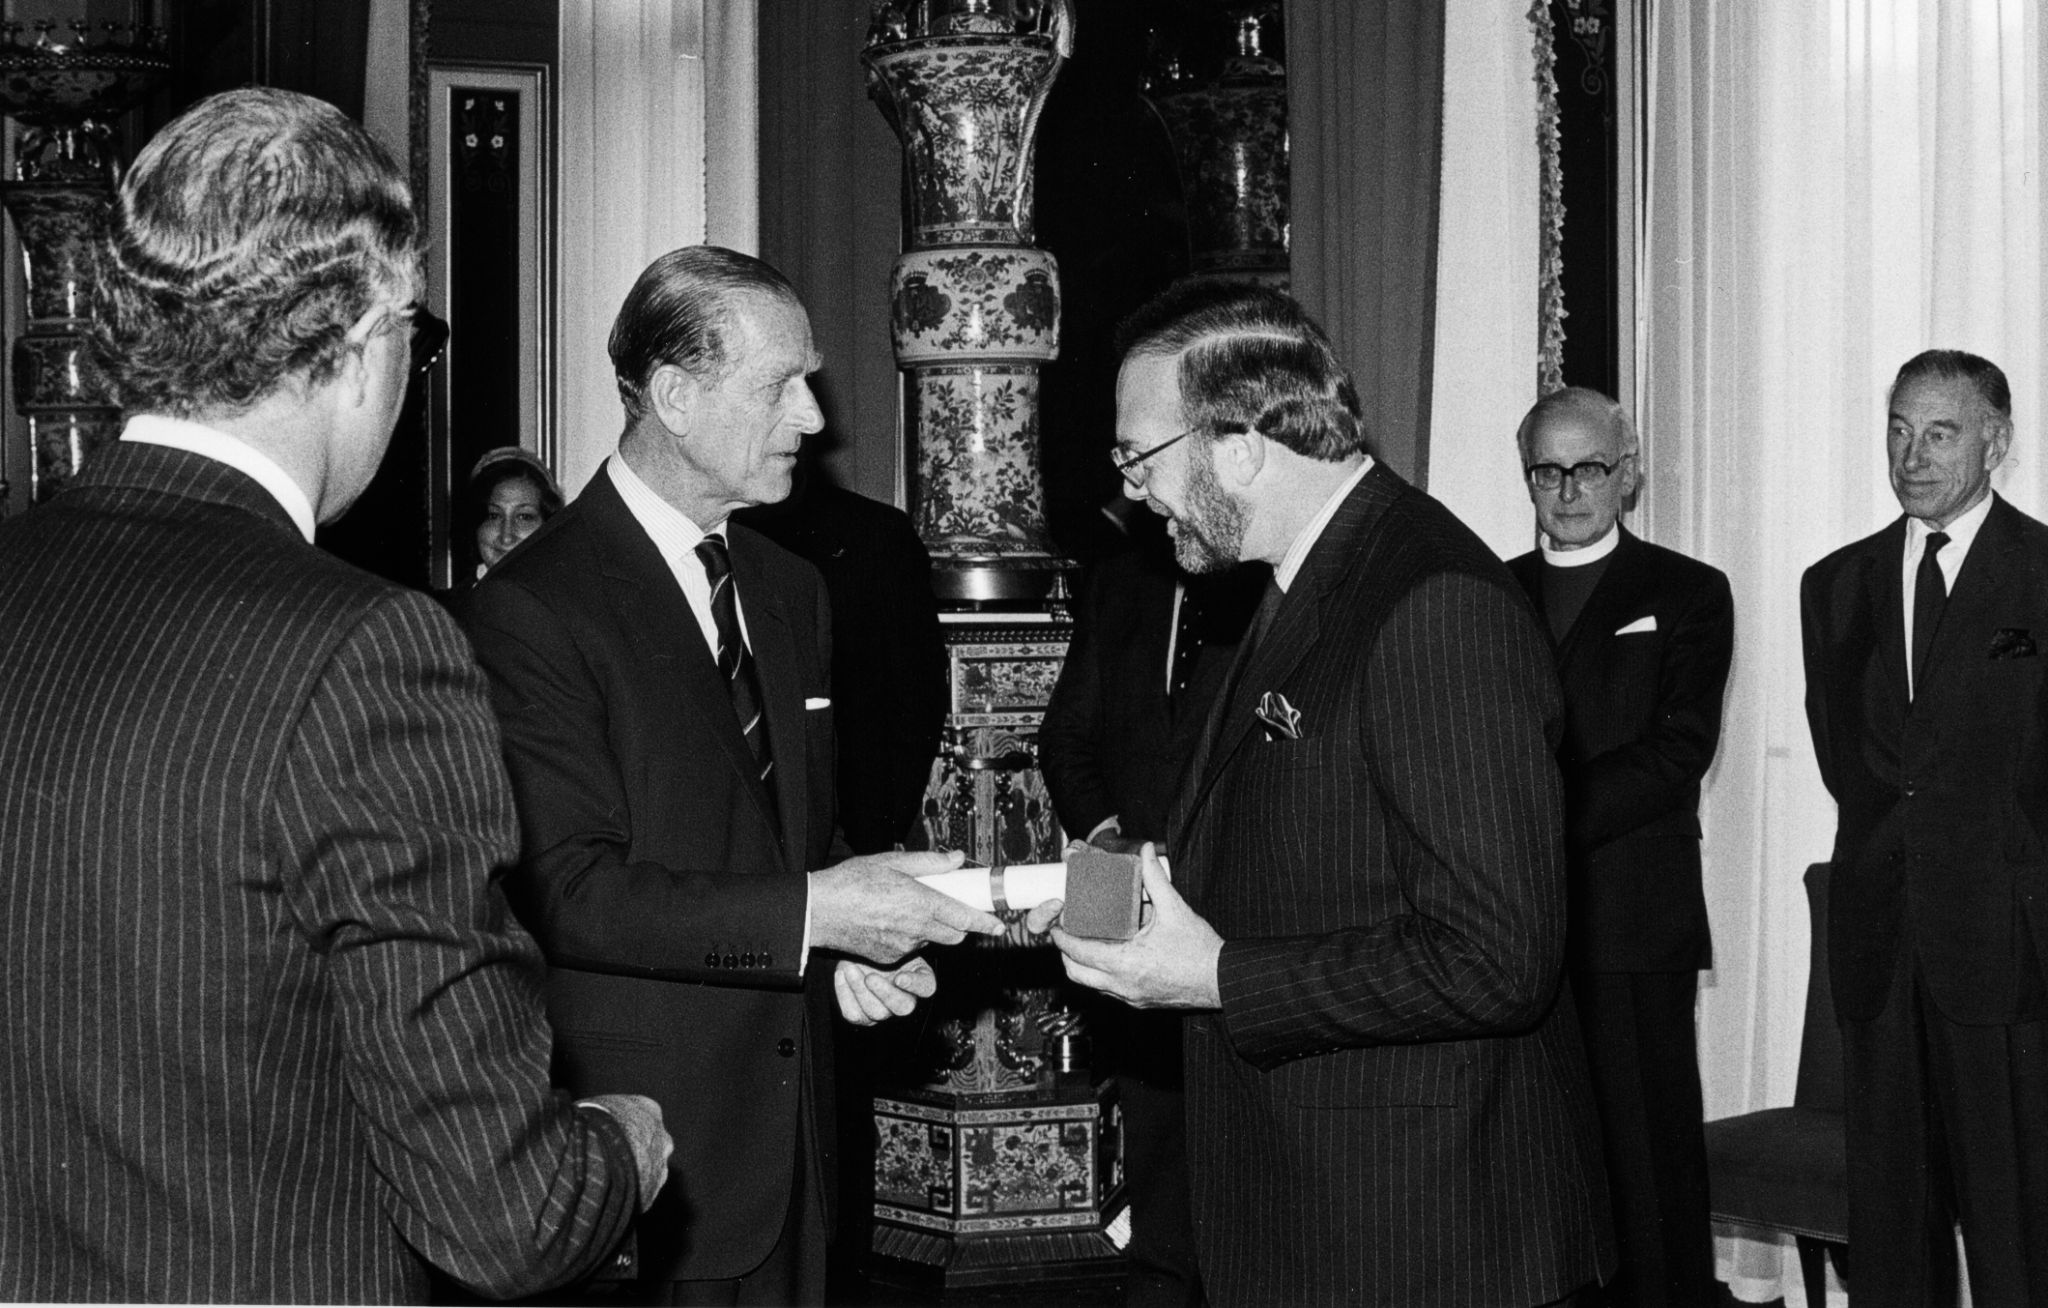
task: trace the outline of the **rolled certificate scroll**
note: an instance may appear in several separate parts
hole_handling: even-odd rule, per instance
[[[1072,934],[1100,939],[1129,939],[1139,927],[1142,892],[1141,866],[1139,856],[1079,847],[1062,863],[1012,865],[1004,869],[964,868],[922,876],[919,880],[969,906],[985,911],[1028,910],[1052,899],[1064,900],[1059,923]]]

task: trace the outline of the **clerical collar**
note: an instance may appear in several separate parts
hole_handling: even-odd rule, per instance
[[[190,421],[154,414],[138,414],[128,419],[119,439],[126,442],[148,444],[178,449],[232,467],[253,479],[284,509],[307,542],[315,539],[316,515],[308,494],[273,459],[236,436]]]
[[[1618,521],[1600,539],[1582,548],[1567,550],[1555,548],[1547,532],[1539,532],[1539,543],[1544,562],[1553,566],[1569,568],[1594,564],[1610,556],[1618,546],[1620,538],[1620,527]]]

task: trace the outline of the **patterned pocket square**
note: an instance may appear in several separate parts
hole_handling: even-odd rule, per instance
[[[1642,633],[1649,633],[1658,630],[1655,615],[1646,615],[1623,626],[1613,633],[1617,636]]]
[[[1988,651],[1988,657],[1993,659],[2034,657],[2038,652],[2027,628],[1998,628],[1992,637]]]
[[[1280,736],[1289,739],[1300,739],[1301,714],[1280,693],[1269,691],[1263,694],[1254,715],[1268,728],[1270,738]]]

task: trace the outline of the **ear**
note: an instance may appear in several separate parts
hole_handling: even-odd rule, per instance
[[[1210,451],[1219,484],[1234,492],[1241,492],[1255,480],[1266,463],[1269,453],[1267,439],[1254,430],[1225,433],[1212,443]]]
[[[645,390],[649,410],[672,435],[687,436],[695,426],[695,415],[702,398],[703,387],[698,378],[675,364],[664,363],[656,367],[650,377]]]
[[[369,350],[370,337],[384,324],[387,314],[382,307],[373,307],[362,315],[351,327],[345,337],[345,346],[334,381],[337,397],[349,408],[359,408],[369,402],[372,395],[372,379],[370,375]]]
[[[1624,505],[1634,496],[1641,483],[1640,462],[1639,451],[1629,453],[1622,461],[1621,497]]]
[[[2013,434],[2013,425],[2009,418],[1999,415],[1991,417],[1992,433],[1986,448],[1985,469],[1987,473],[1994,470],[2002,463],[2008,452]]]

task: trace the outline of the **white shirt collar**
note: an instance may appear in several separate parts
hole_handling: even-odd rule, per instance
[[[1949,544],[1936,556],[1945,573],[1952,579],[1988,516],[1996,493],[1987,493],[1982,500],[1943,529],[1949,538]],[[1926,539],[1936,529],[1923,520],[1909,517],[1907,521],[1906,557],[1916,566]]]
[[[314,509],[305,491],[271,458],[239,438],[198,423],[154,414],[138,414],[127,419],[120,440],[174,448],[225,464],[251,477],[285,510],[303,537],[310,543],[314,540],[317,524]]]
[[[1539,544],[1544,562],[1549,565],[1568,568],[1590,565],[1610,556],[1618,547],[1620,536],[1619,520],[1599,540],[1578,549],[1566,550],[1555,548],[1546,532],[1539,531]]]
[[[1305,561],[1307,555],[1340,506],[1374,465],[1375,461],[1368,453],[1354,471],[1327,499],[1315,515],[1298,534],[1274,574],[1275,583],[1282,592],[1287,591]]]
[[[702,528],[664,499],[637,475],[621,453],[616,452],[606,460],[606,468],[627,508],[653,541],[664,559],[673,568],[683,559],[693,557],[696,546],[707,535],[724,527],[723,521]]]

